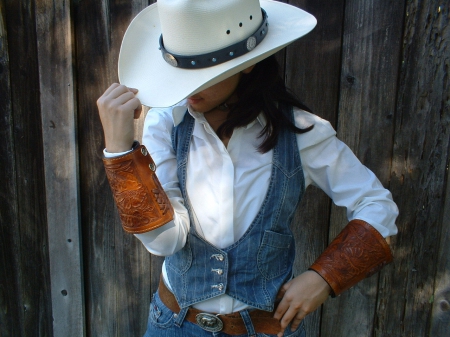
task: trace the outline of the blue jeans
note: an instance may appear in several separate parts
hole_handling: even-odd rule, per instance
[[[147,330],[144,337],[248,337],[248,334],[236,336],[232,336],[221,332],[209,332],[204,330],[197,325],[185,320],[179,327],[175,322],[174,313],[163,304],[157,291],[154,295],[150,306],[150,310],[147,327]],[[291,333],[289,325],[284,334],[284,337],[305,337],[306,333],[303,322],[302,322],[296,331],[292,332]],[[257,333],[254,337],[276,337],[276,335],[270,335],[261,333]]]

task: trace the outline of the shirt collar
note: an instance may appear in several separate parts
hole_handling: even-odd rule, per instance
[[[183,105],[178,105],[172,108],[172,114],[174,125],[175,126],[176,126],[182,122],[185,113],[187,108],[186,104],[181,104]]]
[[[178,105],[173,107],[172,111],[172,115],[174,124],[175,127],[182,122],[186,109],[196,120],[200,119],[204,122],[204,118],[203,115],[194,111],[192,111],[188,107],[186,101],[182,101]],[[244,127],[245,129],[249,129],[250,128],[257,122],[263,127],[265,127],[266,123],[266,121],[265,117],[261,112],[256,119]]]

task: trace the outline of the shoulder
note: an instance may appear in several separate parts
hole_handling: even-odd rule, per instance
[[[173,126],[178,124],[182,119],[186,110],[186,105],[181,102],[174,106],[163,108],[151,108],[147,113],[145,120],[145,127],[149,127],[162,126],[169,130],[173,128]]]
[[[147,113],[145,117],[145,124],[152,125],[169,122],[173,125],[173,120],[172,113],[173,107],[168,107],[170,108],[151,108]]]
[[[294,107],[294,115],[295,125],[300,128],[305,128],[314,125],[313,129],[308,132],[302,134],[298,134],[298,138],[299,148],[302,149],[309,147],[322,142],[328,139],[336,136],[336,132],[332,126],[327,120],[323,119],[316,115],[301,109]]]

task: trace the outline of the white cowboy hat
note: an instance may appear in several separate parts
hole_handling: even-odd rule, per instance
[[[139,13],[130,24],[124,36],[119,57],[119,81],[126,86],[139,89],[138,96],[142,104],[151,107],[168,107],[237,73],[273,54],[295,40],[310,32],[316,26],[316,19],[310,14],[296,7],[276,1],[261,0],[160,0]]]

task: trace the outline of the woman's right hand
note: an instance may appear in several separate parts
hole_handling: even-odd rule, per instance
[[[104,132],[106,150],[111,153],[124,152],[130,150],[134,141],[134,119],[139,118],[142,108],[140,101],[135,96],[138,91],[137,89],[127,87],[114,82],[97,101],[98,108],[100,117]]]

